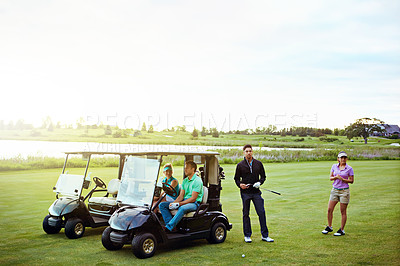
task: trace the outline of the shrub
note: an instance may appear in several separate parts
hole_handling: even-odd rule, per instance
[[[202,137],[207,136],[208,131],[207,130],[205,127],[202,127],[201,136],[204,136]]]
[[[338,140],[338,138],[331,138],[324,136],[325,137],[320,137],[319,139],[320,141],[329,142],[333,142]]]
[[[32,137],[36,137],[41,136],[41,134],[38,130],[37,132],[35,129],[31,131],[31,135]]]
[[[218,138],[219,137],[219,133],[217,129],[215,128],[213,128],[212,131],[212,137]]]
[[[194,129],[192,133],[192,137],[195,138],[197,138],[199,135],[199,133],[197,129]]]
[[[388,139],[399,139],[399,135],[398,134],[394,134],[390,136],[389,135]]]
[[[119,129],[113,134],[114,139],[115,138],[126,138],[127,136],[127,131]]]
[[[107,135],[112,135],[112,130],[110,126],[111,125],[107,125],[105,129],[104,130],[104,134]]]

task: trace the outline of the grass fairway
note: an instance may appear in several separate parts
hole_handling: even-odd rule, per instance
[[[83,238],[75,240],[66,239],[63,229],[58,235],[46,235],[42,229],[42,221],[55,197],[52,189],[61,170],[45,170],[0,172],[0,237],[0,265],[27,264],[80,265],[102,265],[144,263],[151,264],[314,264],[367,264],[400,265],[400,166],[398,161],[349,161],[355,172],[355,182],[351,187],[351,199],[348,211],[348,222],[345,230],[347,236],[340,237],[320,234],[326,224],[326,212],[331,184],[328,178],[330,168],[333,162],[324,162],[273,164],[266,164],[268,180],[264,187],[281,192],[282,197],[268,192],[263,192],[267,213],[267,219],[271,237],[275,239],[275,243],[261,242],[257,216],[252,206],[251,219],[253,227],[253,243],[245,244],[243,240],[241,216],[241,205],[239,192],[233,181],[235,165],[224,165],[227,178],[223,182],[222,200],[223,208],[233,226],[224,244],[212,245],[205,240],[192,241],[171,247],[160,248],[154,257],[146,260],[139,260],[131,253],[130,246],[126,245],[122,250],[112,252],[104,249],[101,243],[101,234],[104,228],[94,229],[88,228]],[[107,168],[98,168],[92,172],[106,180],[113,178],[114,170]],[[334,214],[334,230],[340,227],[340,214],[338,206]]]

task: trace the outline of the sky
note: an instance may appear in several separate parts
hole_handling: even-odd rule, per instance
[[[400,15],[400,1],[370,1],[366,0],[354,1],[265,1],[90,1],[0,0],[0,121],[21,120],[38,125],[49,115],[54,122],[74,123],[81,117],[89,123],[102,123],[131,128],[140,128],[143,122],[159,130],[183,124],[188,129],[206,127],[225,131],[274,125],[278,127],[305,126],[324,128],[343,128],[361,117],[378,118],[387,123],[400,125]]]

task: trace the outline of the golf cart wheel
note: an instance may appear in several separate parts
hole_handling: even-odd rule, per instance
[[[56,226],[53,226],[49,225],[49,221],[48,221],[51,216],[49,215],[48,215],[44,218],[43,222],[42,227],[43,225],[43,230],[48,234],[58,234],[61,229],[61,223],[57,223]]]
[[[157,241],[153,234],[149,233],[140,233],[136,235],[135,236],[132,241],[132,251],[136,257],[143,259],[151,257],[155,254],[157,247]]]
[[[82,237],[85,231],[85,227],[82,220],[78,218],[72,218],[68,219],[65,225],[65,234],[68,238],[72,239],[76,239]]]
[[[214,224],[211,230],[210,235],[207,239],[209,243],[213,243],[215,244],[224,242],[226,238],[226,234],[227,232],[225,224],[221,222],[217,222],[219,223]]]
[[[123,244],[117,243],[112,242],[110,238],[110,235],[112,231],[112,228],[109,226],[103,231],[102,236],[102,243],[104,247],[108,250],[118,250],[122,248],[123,246]]]

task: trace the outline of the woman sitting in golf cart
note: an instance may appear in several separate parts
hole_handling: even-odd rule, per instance
[[[167,163],[163,168],[163,173],[165,177],[162,180],[163,188],[165,187],[174,188],[176,191],[176,195],[168,195],[167,193],[166,197],[161,201],[164,201],[173,202],[178,196],[180,192],[180,188],[178,180],[172,176],[173,174],[173,170],[172,165],[171,163]],[[154,200],[153,205],[161,197],[166,193],[162,192],[159,197],[154,197]],[[156,212],[158,212],[159,211],[157,207]]]
[[[177,179],[172,176],[173,172],[172,164],[171,163],[167,163],[164,167],[163,170],[164,176],[165,176],[162,181],[163,184],[167,184],[172,187],[176,190],[176,194],[175,196],[167,195],[166,196],[164,201],[169,201],[173,202],[178,196],[180,191],[179,190],[179,183]],[[162,192],[161,196],[163,196],[163,193],[166,193],[164,192]]]

